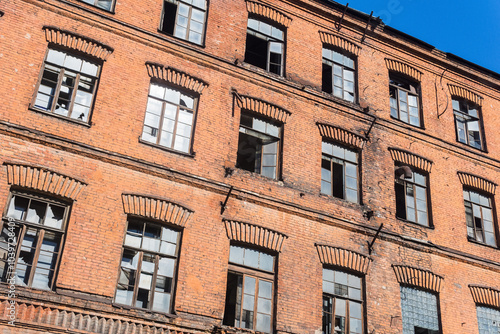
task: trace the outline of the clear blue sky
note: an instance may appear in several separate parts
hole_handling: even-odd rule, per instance
[[[379,16],[385,24],[430,44],[444,52],[448,52],[500,74],[500,0],[366,0],[333,0],[343,5],[349,3],[349,7],[369,14],[373,11],[375,17]]]

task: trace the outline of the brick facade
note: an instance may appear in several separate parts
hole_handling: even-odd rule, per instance
[[[209,0],[202,46],[161,32],[162,1],[115,1],[111,12],[77,0],[13,0],[0,4],[0,85],[4,102],[0,106],[0,205],[4,205],[4,225],[12,191],[54,199],[70,207],[52,291],[16,285],[16,326],[9,325],[9,283],[0,283],[0,327],[3,333],[246,333],[254,331],[224,325],[230,245],[244,245],[276,256],[272,333],[317,334],[322,332],[322,269],[331,268],[363,276],[363,334],[403,333],[400,286],[417,287],[438,295],[441,333],[478,333],[476,304],[499,309],[500,271],[500,234],[497,211],[500,201],[495,191],[500,175],[500,135],[495,125],[500,123],[500,75],[470,64],[397,32],[359,12],[348,10],[341,22],[344,7],[327,1],[299,0]],[[114,303],[128,218],[165,225],[181,234],[174,278],[172,312],[157,312]],[[88,123],[41,110],[34,105],[48,49],[63,50],[101,65]],[[197,105],[189,153],[151,143],[141,138],[150,88],[155,83],[195,96]],[[277,179],[269,178],[236,166],[242,110],[269,120],[282,127]],[[322,140],[350,148],[358,153],[358,204],[321,193]],[[283,77],[244,62],[248,16],[279,26],[286,32]],[[429,227],[396,218],[395,166],[401,164],[426,173]],[[355,58],[355,103],[348,102],[322,91],[322,48],[326,46]],[[496,246],[468,239],[463,193],[464,187],[491,198]],[[390,117],[389,73],[399,74],[419,84],[420,128]],[[480,107],[482,150],[457,141],[453,99],[462,99]]]

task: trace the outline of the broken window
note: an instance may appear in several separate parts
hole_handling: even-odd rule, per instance
[[[113,0],[80,0],[82,1],[89,4],[102,9],[109,11],[113,10],[112,9],[113,4]]]
[[[192,138],[196,113],[197,99],[193,96],[183,92],[175,88],[165,86],[155,83],[151,83],[150,88],[145,116],[143,131],[141,138],[142,140],[168,148],[187,153],[191,153]]]
[[[322,55],[323,59],[322,72],[322,90],[335,96],[350,102],[355,102],[356,98],[356,86],[355,84],[356,78],[355,60],[354,56],[345,54],[328,48],[323,48]]]
[[[204,36],[207,5],[207,0],[165,0],[163,6],[163,14],[160,29],[161,31],[174,36],[200,45],[203,43]]]
[[[452,102],[456,126],[457,140],[475,148],[482,149],[481,128],[480,107],[472,103],[465,100],[461,100],[453,99]]]
[[[114,303],[120,304],[162,312],[171,313],[172,309],[174,282],[176,271],[180,233],[166,226],[149,222],[129,220],[124,240],[122,258]]]
[[[419,101],[419,88],[417,84],[394,74],[390,74],[390,83],[389,87],[390,93],[390,111],[391,117],[402,121],[411,125],[421,127]]]
[[[225,325],[254,330],[259,332],[272,333],[273,315],[275,257],[266,253],[248,248],[232,245],[230,249],[226,299],[223,323]]]
[[[363,305],[362,278],[354,275],[339,271],[323,268],[323,334],[347,334],[364,333],[363,328]]]
[[[252,115],[242,110],[240,124],[237,158],[237,167],[243,169],[253,172],[258,173],[270,178],[278,179],[278,165],[281,148],[281,139],[282,125],[276,122]]]
[[[498,334],[500,331],[500,310],[489,307],[477,305],[476,309],[478,322],[479,334]]]
[[[88,123],[91,110],[94,100],[99,77],[100,67],[97,63],[72,55],[64,51],[49,49],[42,69],[42,73],[35,98],[32,104],[33,108],[51,113],[82,122]]]
[[[1,232],[0,237],[0,276],[3,282],[15,277],[15,284],[38,289],[52,290],[54,286],[56,273],[62,249],[69,207],[68,205],[45,197],[16,192],[12,192],[5,215],[0,223]],[[15,244],[15,258],[8,257],[9,244]]]
[[[438,309],[438,304],[437,295],[416,288],[400,286],[401,298],[401,303],[403,326],[403,334],[440,334],[440,327]]]
[[[396,166],[395,175],[396,207],[396,217],[425,226],[429,226],[428,211],[428,199],[427,174],[423,172],[417,171],[407,166]]]
[[[467,234],[469,239],[492,246],[496,246],[497,245],[495,233],[495,225],[493,212],[491,203],[492,201],[490,197],[471,190],[464,190],[463,193],[465,207],[467,230]]]
[[[254,18],[249,18],[248,22],[246,48],[244,61],[273,73],[283,76],[284,74],[284,30]]]
[[[332,143],[322,142],[322,152],[321,177],[321,193],[350,201],[350,202],[359,203],[358,188],[358,155],[356,151]]]

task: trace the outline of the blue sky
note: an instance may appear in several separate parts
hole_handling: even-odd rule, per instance
[[[369,14],[373,11],[375,17],[380,16],[384,23],[396,29],[413,36],[431,45],[444,52],[449,52],[500,74],[500,0],[366,0],[334,0],[344,5],[349,3],[349,7]]]

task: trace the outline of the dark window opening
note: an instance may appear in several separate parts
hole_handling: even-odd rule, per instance
[[[207,0],[168,0],[164,1],[162,18],[160,26],[160,30],[166,33],[185,40],[201,45],[203,41],[207,7]]]
[[[284,31],[281,29],[261,21],[251,18],[248,19],[247,37],[245,55],[245,62],[279,75],[284,75]]]
[[[482,130],[482,123],[480,113],[481,111],[479,106],[469,101],[453,99],[452,102],[456,126],[457,141],[478,149],[483,149],[481,134]]]
[[[439,331],[435,330],[432,330],[415,326],[414,331],[415,329],[415,334],[439,334]]]
[[[282,126],[271,122],[248,114],[243,111],[241,115],[240,128],[236,167],[260,174],[270,178],[276,179],[278,176],[278,166],[279,159],[281,131]]]
[[[392,118],[398,119],[408,124],[419,127],[421,126],[419,100],[419,85],[399,76],[390,73],[390,83],[389,87],[390,95],[390,113]]]
[[[399,169],[404,168],[405,167],[396,166],[395,177],[396,212],[396,217],[403,219],[425,226],[429,226],[429,218],[428,216],[429,206],[427,178],[427,174],[425,173],[413,170],[411,173],[411,177],[405,177],[405,173],[399,173]]]

